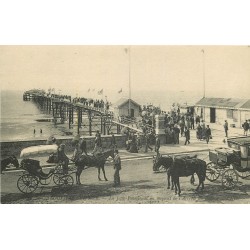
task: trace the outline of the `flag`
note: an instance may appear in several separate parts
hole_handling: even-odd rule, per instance
[[[90,88],[89,87],[88,92],[90,92]]]
[[[103,94],[103,90],[102,88],[99,92],[98,90],[98,95],[99,95]]]
[[[118,91],[119,95],[122,91],[122,88]]]
[[[203,54],[205,52],[203,48],[201,51]]]
[[[128,48],[123,49],[125,50],[125,53],[128,53]]]

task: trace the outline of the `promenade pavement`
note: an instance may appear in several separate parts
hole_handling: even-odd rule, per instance
[[[209,124],[211,129],[212,134],[212,138],[207,145],[206,140],[197,140],[196,135],[196,130],[190,130],[190,144],[184,145],[185,141],[185,137],[180,137],[180,140],[179,144],[162,144],[160,148],[160,152],[162,155],[169,154],[177,154],[193,153],[212,150],[219,147],[227,147],[226,139],[224,129],[222,125],[213,124]],[[119,153],[122,161],[133,160],[144,158],[151,158],[156,154],[154,151],[154,147],[152,144],[153,151],[148,150],[146,154],[144,145],[139,151],[139,153],[131,153],[123,149],[119,149]],[[243,136],[243,129],[235,128],[229,128],[229,137]],[[44,167],[48,167],[53,166],[53,164],[49,164],[45,161],[49,158],[47,157],[36,157],[36,159],[40,161],[40,165]],[[72,157],[73,152],[67,156]],[[19,163],[21,160],[19,158]],[[13,169],[8,169],[11,170]]]

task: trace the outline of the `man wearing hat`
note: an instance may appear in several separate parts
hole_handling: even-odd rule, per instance
[[[114,170],[115,168],[114,177],[114,184],[113,186],[115,187],[120,186],[120,177],[119,172],[121,169],[121,160],[117,149],[115,149],[114,154],[115,155],[114,158],[113,163],[114,161]]]
[[[226,119],[224,125],[225,136],[228,137],[228,123]]]
[[[63,173],[66,174],[68,174],[68,170],[69,158],[66,156],[65,151],[65,144],[61,144],[58,148],[58,161],[61,165],[62,164],[63,169]]]

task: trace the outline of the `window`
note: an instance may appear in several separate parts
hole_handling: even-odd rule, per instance
[[[229,119],[233,119],[233,110],[229,110],[228,108],[227,113],[227,118]]]
[[[233,121],[236,122],[238,121],[238,110],[233,110]]]

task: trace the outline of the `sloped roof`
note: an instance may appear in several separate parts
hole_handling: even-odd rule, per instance
[[[245,102],[240,108],[243,109],[250,109],[250,100],[249,100]]]
[[[129,100],[128,98],[122,98],[118,100],[114,105],[114,106],[119,108],[120,107],[126,104]],[[133,104],[137,106],[142,106],[133,100],[131,99],[130,99],[130,100]]]
[[[202,99],[198,101],[195,105],[195,106],[212,107],[229,108],[235,109],[242,108],[243,108],[244,105],[249,102],[248,106],[247,104],[246,106],[250,108],[250,100],[245,99],[229,98],[202,98]]]

